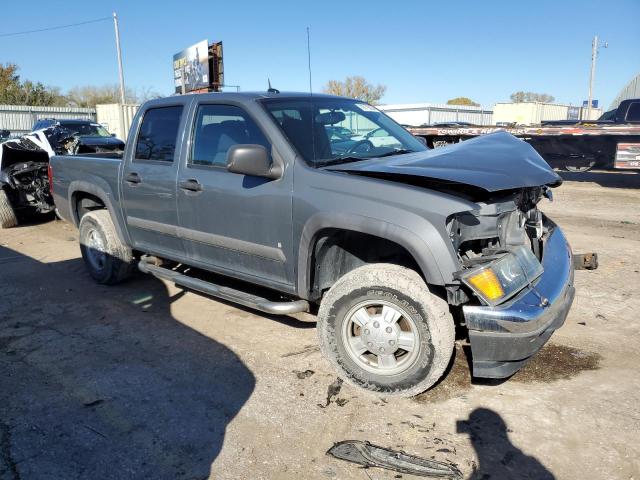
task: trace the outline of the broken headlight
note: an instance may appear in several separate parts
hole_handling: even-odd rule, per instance
[[[492,306],[496,305],[512,297],[526,286],[530,284],[543,273],[543,267],[530,249],[524,246],[519,246],[513,248],[495,261],[469,270],[460,274],[461,281],[474,291],[483,301]]]

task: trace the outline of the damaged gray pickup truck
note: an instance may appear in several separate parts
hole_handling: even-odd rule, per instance
[[[563,232],[536,207],[562,180],[529,145],[502,131],[432,151],[388,117],[366,103],[341,97],[273,92],[206,94],[170,97],[145,103],[134,119],[122,159],[55,155],[51,160],[53,197],[61,215],[79,227],[80,247],[89,273],[99,283],[112,284],[125,279],[134,268],[190,289],[273,314],[317,313],[320,349],[346,381],[375,392],[408,396],[424,391],[440,379],[451,360],[456,338],[470,340],[474,377],[510,377],[535,354],[564,321],[574,297],[572,254]],[[338,139],[330,134],[339,126],[342,134]]]

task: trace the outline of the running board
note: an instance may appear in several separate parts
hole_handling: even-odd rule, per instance
[[[178,285],[232,302],[270,314],[283,315],[309,311],[309,303],[304,300],[300,300],[281,302],[277,302],[239,290],[205,281],[185,275],[179,272],[158,266],[141,260],[138,264],[139,270],[143,272],[174,283]]]

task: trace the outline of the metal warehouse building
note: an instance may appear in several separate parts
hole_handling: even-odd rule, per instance
[[[639,74],[631,80],[620,92],[609,107],[609,111],[610,110],[617,108],[621,101],[628,99],[636,98],[640,98],[640,74]]]
[[[13,136],[30,132],[34,123],[38,120],[47,118],[66,119],[82,119],[96,121],[96,110],[92,108],[60,107],[34,106],[6,105],[0,105],[0,129],[5,129],[10,131]]]
[[[400,124],[412,126],[431,125],[438,123],[453,122],[465,122],[477,125],[488,125],[493,123],[492,114],[492,110],[485,109],[481,106],[472,106],[424,103],[417,103],[415,104],[399,104],[379,105],[375,106],[380,110],[384,112]]]

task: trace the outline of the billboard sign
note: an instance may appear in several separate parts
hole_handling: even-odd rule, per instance
[[[596,99],[592,99],[592,108],[598,108],[599,101]],[[587,108],[588,106],[588,100],[584,100],[583,103],[583,108]]]
[[[173,62],[175,93],[185,93],[202,89],[206,89],[210,86],[209,71],[209,65],[208,40],[202,40],[196,44],[178,53],[173,56]]]
[[[580,114],[580,108],[576,106],[569,106],[567,112],[567,120],[579,120]]]

